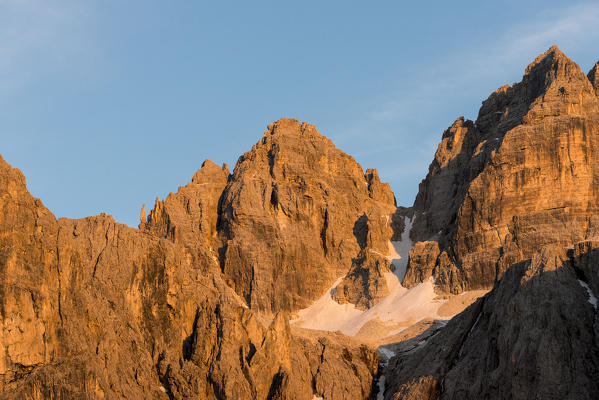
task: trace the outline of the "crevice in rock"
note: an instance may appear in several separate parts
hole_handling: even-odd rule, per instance
[[[278,191],[277,186],[276,184],[272,186],[272,189],[270,197],[270,203],[271,205],[275,210],[278,206]]]
[[[244,351],[243,346],[239,346],[239,361],[242,372],[245,379],[248,383],[252,394],[251,398],[256,399],[257,397],[257,392],[249,367],[248,363],[246,361],[246,356],[244,355]]]
[[[13,375],[8,381],[10,383],[26,378],[29,375],[34,371],[34,369],[42,364],[25,365],[20,363],[15,363],[12,369]]]
[[[194,346],[197,334],[197,326],[200,313],[199,307],[198,309],[197,307],[191,333],[183,342],[182,345],[182,355],[184,360],[190,360],[193,353]]]
[[[320,234],[322,249],[323,247],[325,258],[326,256],[328,251],[327,246],[327,240],[326,235],[327,237],[327,231],[329,222],[329,218],[328,209],[325,209],[323,220],[323,226],[321,230],[321,234]]]
[[[59,317],[62,325],[63,319],[61,304],[61,294],[62,296],[61,289],[62,289],[61,284],[60,260],[60,251],[58,243],[58,239],[60,232],[57,235],[56,253],[57,261],[56,269],[57,269],[58,288],[57,292],[58,298],[58,303],[57,305]]]
[[[162,385],[165,390],[166,395],[168,396],[170,400],[174,400],[175,399],[170,383],[169,376],[171,372],[171,367],[172,366],[168,365],[164,374],[161,374],[160,369],[161,371],[161,364],[165,359],[165,355],[163,351],[159,356],[155,366],[158,377]]]
[[[105,243],[103,247],[99,253],[96,259],[95,263],[93,267],[92,280],[95,279],[96,271],[101,257],[104,253],[108,245],[108,235],[110,230],[110,226],[106,229],[105,236]]]
[[[361,249],[365,248],[367,244],[368,230],[368,218],[366,214],[367,213],[363,213],[356,221],[353,228],[353,233],[357,241],[357,242]]]

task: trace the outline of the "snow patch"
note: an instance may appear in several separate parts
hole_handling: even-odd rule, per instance
[[[404,229],[401,235],[400,241],[389,241],[389,254],[387,257],[395,267],[395,274],[401,283],[404,278],[407,266],[409,252],[413,246],[413,243],[410,239],[410,234],[412,226],[412,220],[407,217],[404,217]]]
[[[396,353],[393,351],[387,348],[383,347],[380,347],[377,349],[381,357],[382,358],[386,361],[390,360]]]
[[[435,292],[432,278],[409,290],[401,286],[395,275],[386,278],[396,280],[390,294],[368,310],[363,311],[358,309],[352,304],[339,304],[331,298],[331,289],[341,282],[341,278],[322,297],[309,307],[298,312],[298,318],[291,322],[305,328],[332,331],[339,331],[351,336],[355,335],[365,323],[376,318],[386,323],[393,323],[406,322],[411,320],[416,321],[429,317],[434,318],[441,318],[437,312],[439,308],[446,300],[434,300],[438,297]]]
[[[384,396],[386,380],[385,371],[389,361],[394,355],[395,357],[395,352],[387,348],[383,347],[379,347],[377,350],[381,357],[381,371],[378,380],[377,385],[378,387],[377,400],[384,400]]]
[[[380,376],[378,382],[378,389],[377,400],[384,400],[385,382],[386,378],[384,374]]]
[[[304,328],[321,330],[334,331],[340,330],[346,334],[346,326],[348,321],[358,317],[363,313],[352,304],[340,304],[333,300],[332,295],[333,291],[341,282],[343,278],[339,278],[320,298],[309,307],[298,312],[298,318],[289,322]]]
[[[588,302],[592,305],[596,311],[598,306],[598,301],[588,284],[581,280],[578,280],[579,284],[584,288],[586,289],[589,296]]]
[[[405,216],[405,228],[399,242],[391,242],[388,257],[395,266],[395,273],[385,273],[386,282],[391,293],[369,309],[364,311],[356,308],[353,304],[338,304],[332,297],[333,290],[342,281],[341,277],[313,304],[297,313],[297,318],[290,322],[300,327],[311,329],[331,331],[338,331],[351,336],[356,335],[362,327],[369,321],[377,318],[384,323],[391,325],[399,323],[412,321],[416,322],[425,318],[431,318],[442,319],[438,314],[438,308],[448,300],[438,300],[435,292],[432,278],[408,290],[400,284],[406,270],[409,252],[413,244],[409,237],[413,221]],[[396,334],[406,328],[401,328],[389,333]]]

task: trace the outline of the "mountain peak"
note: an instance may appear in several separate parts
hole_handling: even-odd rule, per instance
[[[274,135],[302,135],[307,133],[312,134],[320,135],[315,125],[304,122],[300,122],[299,120],[290,118],[281,118],[273,123],[269,124],[264,134],[265,136]]]
[[[566,56],[557,46],[552,46],[544,53],[538,56],[526,69],[522,82],[526,87],[526,94],[529,99],[533,99],[543,94],[556,82],[560,82],[560,86],[576,84],[575,85],[584,84],[587,79],[582,72],[579,65]]]
[[[546,69],[550,69],[551,67],[555,67],[560,63],[575,63],[571,60],[555,45],[552,45],[548,50],[536,57],[536,58],[526,69],[525,75],[529,73],[540,66]]]
[[[18,191],[26,190],[26,181],[24,176],[20,170],[11,166],[8,162],[4,160],[0,154],[0,188],[6,188],[7,192],[14,194]]]
[[[223,176],[226,177],[229,175],[229,170],[227,164],[224,162],[222,167],[219,166],[210,159],[206,159],[202,164],[200,170],[199,168],[192,178],[192,183],[207,183],[222,180]]]

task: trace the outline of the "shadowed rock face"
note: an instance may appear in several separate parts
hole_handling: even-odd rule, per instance
[[[391,360],[387,369],[385,399],[531,399],[594,399],[599,397],[599,327],[596,306],[592,304],[594,293],[599,293],[599,242],[582,242],[569,252],[558,247],[544,249],[531,259],[511,266],[492,291],[449,322],[447,326],[423,343],[420,338],[413,339],[418,344],[404,343],[400,345],[397,356]]]
[[[589,71],[588,78],[591,83],[592,83],[596,93],[598,97],[599,95],[599,62],[594,65],[594,66],[590,72]]]
[[[209,248],[198,251],[200,244],[209,242],[214,213],[193,214],[198,209],[175,202],[197,188],[186,188],[180,198],[169,198],[150,216],[145,233],[117,223],[109,216],[103,215],[76,220],[56,219],[40,202],[28,193],[23,175],[0,158],[0,390],[0,397],[9,399],[84,398],[195,398],[218,399],[247,398],[293,398],[310,400],[315,395],[338,399],[369,398],[379,359],[375,351],[340,335],[307,335],[291,331],[285,314],[279,314],[271,323],[258,315],[221,279],[218,260],[211,255]],[[205,204],[214,204],[211,189],[200,195]],[[193,229],[201,235],[197,242],[184,239]],[[199,225],[181,223],[186,218],[195,220]],[[171,220],[166,229],[159,221]],[[155,236],[147,233],[154,230],[160,232]]]
[[[433,275],[441,292],[459,293],[465,290],[491,287],[509,265],[528,258],[544,245],[553,244],[565,246],[594,237],[599,233],[599,101],[594,88],[596,70],[587,76],[555,46],[529,64],[521,83],[500,88],[484,102],[475,123],[458,119],[444,134],[426,178],[422,183],[414,205],[415,215],[411,236],[414,241],[436,241],[439,245],[439,250],[429,245],[437,262],[421,264],[422,255],[410,259],[403,285],[410,287]]]

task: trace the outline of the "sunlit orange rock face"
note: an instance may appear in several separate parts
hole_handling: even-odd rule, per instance
[[[335,147],[332,142],[317,131],[315,126],[288,119],[283,119],[269,126],[262,139],[248,152],[241,156],[222,195],[219,225],[222,270],[227,280],[240,296],[253,308],[269,312],[284,310],[292,311],[306,307],[325,292],[340,277],[346,274],[362,248],[367,246],[380,248],[384,256],[388,250],[387,240],[392,236],[391,217],[396,208],[393,194],[388,184],[381,183],[375,170],[364,171],[354,159]],[[389,269],[390,264],[386,259],[381,271],[375,271],[373,279],[379,283],[380,291],[365,296],[369,301],[386,293],[386,284],[381,274]],[[368,232],[385,231],[374,240]],[[356,294],[348,300],[355,303],[361,295]]]
[[[192,250],[192,254],[207,252],[212,259],[219,261],[224,279],[253,309],[268,313],[297,310],[306,307],[320,296],[351,269],[353,273],[345,279],[337,297],[340,302],[351,302],[365,309],[389,292],[383,274],[390,271],[391,263],[387,260],[388,242],[393,234],[393,215],[396,210],[394,196],[388,184],[380,181],[377,171],[372,169],[366,171],[350,156],[335,147],[329,139],[319,133],[315,126],[292,119],[281,119],[268,127],[262,139],[249,151],[240,157],[232,174],[207,160],[191,182],[156,205],[139,227],[144,231],[170,240]],[[365,254],[378,252],[369,258],[370,264],[364,262]]]
[[[404,285],[412,286],[432,275],[441,291],[456,293],[471,289],[490,288],[511,264],[528,258],[544,245],[555,244],[566,247],[599,234],[599,100],[594,89],[596,68],[587,76],[555,46],[529,64],[521,83],[500,88],[484,101],[476,122],[459,119],[444,133],[427,176],[422,183],[414,205],[415,217],[412,238],[416,241],[437,241],[441,251],[433,268],[429,267],[425,274],[416,259],[408,267]]]
[[[459,293],[475,288],[494,288],[433,335],[415,338],[394,347],[397,354],[385,369],[385,399],[589,399],[599,397],[599,354],[597,300],[599,281],[599,102],[597,96],[597,64],[587,76],[556,47],[551,47],[527,68],[521,83],[500,88],[483,103],[476,122],[459,119],[446,131],[415,202],[412,238],[417,242],[412,249],[404,285],[411,286],[432,276],[439,292]]]
[[[0,397],[9,399],[86,398],[205,398],[209,399],[270,398],[293,398],[310,400],[316,395],[332,398],[369,398],[378,367],[378,356],[373,349],[342,335],[321,333],[314,335],[290,328],[286,312],[269,319],[249,308],[244,299],[226,284],[217,257],[213,255],[218,199],[228,178],[227,170],[207,163],[194,177],[191,183],[156,206],[139,230],[117,223],[106,214],[77,220],[57,219],[27,191],[23,175],[0,158],[0,364]]]
[[[389,185],[380,181],[377,170],[363,168],[311,125],[287,118],[269,125],[261,140],[240,158],[232,172],[207,160],[189,182],[142,214],[138,230],[118,223],[106,214],[76,220],[57,218],[28,192],[23,174],[0,158],[0,399],[78,398],[221,399],[371,399],[380,394],[386,399],[507,399],[552,398],[590,399],[599,397],[599,333],[595,293],[599,293],[599,113],[597,64],[587,75],[554,46],[528,66],[521,83],[500,88],[483,103],[476,122],[458,119],[446,130],[412,209],[397,207]],[[309,306],[324,294],[356,313],[369,309],[390,293],[387,281],[392,272],[390,242],[408,234],[413,241],[403,285],[409,288],[432,278],[440,298],[474,289],[494,289],[448,323],[424,321],[413,330],[419,336],[394,345],[396,355],[382,365],[374,347],[339,333],[308,330],[289,323],[295,312]]]

